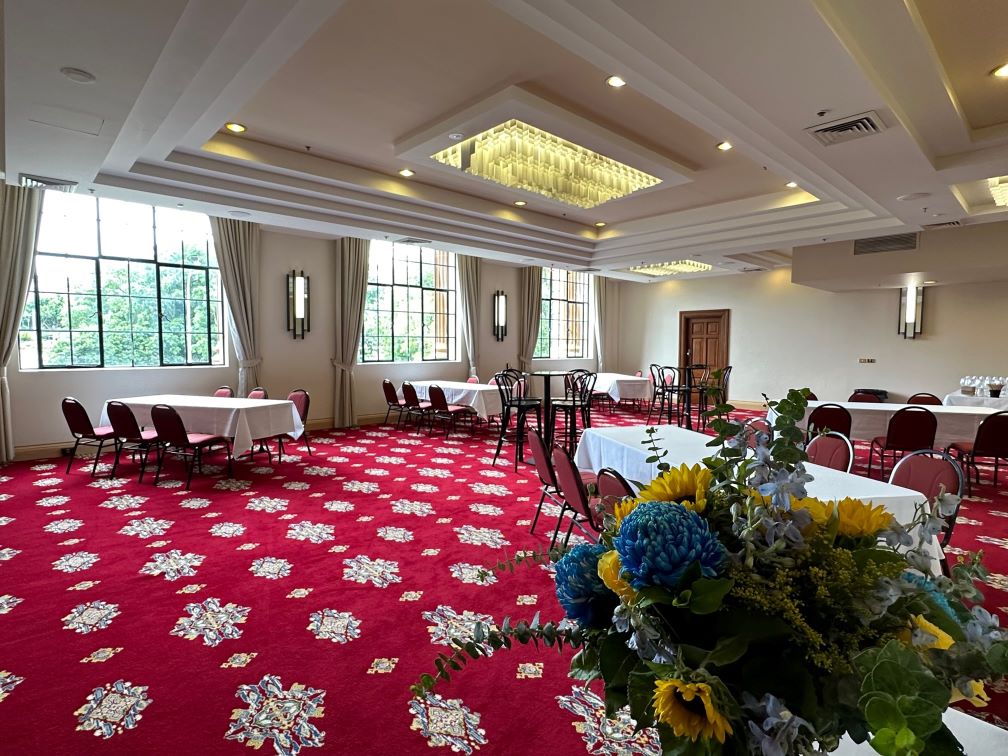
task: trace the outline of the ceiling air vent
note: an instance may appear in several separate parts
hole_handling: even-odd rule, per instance
[[[22,187],[31,188],[39,188],[66,192],[71,193],[75,191],[78,185],[77,182],[67,180],[51,178],[35,175],[21,173],[19,176],[19,182]]]
[[[887,128],[876,111],[869,111],[865,113],[805,129],[804,130],[824,146],[830,146],[879,133]]]
[[[854,255],[872,254],[897,251],[917,250],[918,233],[909,233],[854,240]]]
[[[748,267],[743,267],[739,269],[741,273],[764,272],[768,269],[761,267],[750,266]]]
[[[941,223],[927,224],[923,226],[924,229],[929,230],[941,229],[948,228],[961,227],[963,224],[961,220],[955,220]]]
[[[397,239],[393,239],[392,242],[396,244],[404,244],[422,246],[426,246],[432,244],[431,240],[414,237],[404,237]]]

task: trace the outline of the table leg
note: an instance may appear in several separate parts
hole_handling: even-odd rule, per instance
[[[554,429],[552,424],[551,405],[551,376],[545,375],[543,377],[544,388],[543,395],[543,402],[545,422],[550,423],[545,430],[546,443],[547,449],[552,449]]]
[[[692,419],[691,415],[692,407],[692,392],[693,388],[692,383],[692,371],[687,367],[686,372],[686,388],[685,405],[686,427],[687,429],[692,430]]]

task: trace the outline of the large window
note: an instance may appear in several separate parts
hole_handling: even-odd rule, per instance
[[[533,357],[543,359],[589,358],[588,345],[588,330],[589,274],[583,272],[543,268],[542,273],[542,299],[538,339]]]
[[[454,253],[410,245],[395,244],[383,241],[372,241],[370,245],[368,281],[365,303],[363,333],[360,356],[360,362],[399,362],[457,360],[456,299],[456,266]]]
[[[138,366],[215,365],[224,364],[223,309],[220,278],[208,218],[202,214],[96,197],[46,192],[36,247],[35,270],[18,333],[21,368],[129,367]]]

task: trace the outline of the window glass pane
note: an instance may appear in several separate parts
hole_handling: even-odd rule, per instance
[[[208,362],[209,356],[209,344],[208,337],[205,331],[204,332],[190,334],[189,341],[189,362],[196,363],[204,363]]]
[[[163,333],[184,333],[186,329],[185,310],[185,304],[183,300],[162,298],[161,303],[161,329]]]
[[[133,355],[134,365],[139,366],[155,366],[161,364],[159,350],[159,341],[157,333],[145,333],[133,331]]]
[[[94,197],[71,194],[55,191],[46,191],[44,197],[36,250],[40,252],[95,257],[98,253],[98,237],[96,201]]]
[[[69,303],[67,295],[51,294],[39,294],[39,324],[42,331],[53,330],[69,330],[70,326],[69,313]]]
[[[151,206],[102,198],[98,202],[101,254],[105,256],[154,259],[154,248],[153,210]]]
[[[70,324],[72,329],[77,330],[98,331],[98,300],[97,296],[88,295],[84,296],[78,295],[71,295],[69,299],[70,307]]]
[[[157,300],[153,298],[144,298],[134,297],[131,301],[131,313],[133,332],[141,331],[157,333],[159,320],[157,305]]]
[[[50,366],[71,366],[71,343],[69,331],[43,331],[41,341],[43,364]]]
[[[101,287],[103,296],[128,295],[130,291],[129,270],[129,263],[125,261],[102,260],[101,265]]]
[[[184,295],[183,282],[183,271],[181,268],[161,267],[159,272],[160,276],[160,293],[163,298],[182,298]]]
[[[184,332],[176,333],[163,332],[162,337],[163,350],[162,357],[163,364],[172,365],[185,364],[186,360],[186,341]]]
[[[36,332],[33,328],[32,330],[21,330],[19,333],[19,357],[21,369],[31,369],[38,368],[38,345]]]
[[[100,365],[101,361],[98,333],[94,331],[71,331],[74,366],[95,366]]]
[[[35,317],[36,309],[36,305],[34,293],[30,291],[22,315],[19,327],[23,330],[33,330],[36,326]]]
[[[103,331],[104,355],[104,365],[109,366],[133,366],[133,346],[131,333],[127,331],[111,331],[107,329]]]
[[[157,268],[154,264],[131,262],[129,264],[130,293],[135,296],[157,297]]]

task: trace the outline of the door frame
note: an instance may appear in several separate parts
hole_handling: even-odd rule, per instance
[[[712,309],[708,310],[679,311],[679,364],[681,368],[689,364],[686,360],[686,353],[689,344],[688,335],[688,325],[690,320],[694,318],[703,318],[707,319],[716,318],[720,319],[720,327],[722,348],[719,355],[719,364],[722,369],[730,364],[729,359],[730,337],[730,309]]]

